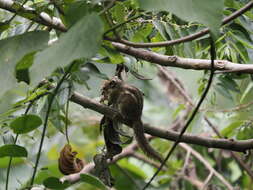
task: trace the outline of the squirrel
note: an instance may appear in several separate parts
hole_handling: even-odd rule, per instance
[[[124,119],[129,122],[134,132],[135,138],[139,146],[146,155],[153,159],[158,161],[163,162],[163,157],[153,149],[149,144],[146,138],[145,138],[143,125],[141,120],[143,105],[143,93],[137,88],[131,85],[126,84],[125,82],[121,80],[116,76],[111,79],[106,81],[105,82],[102,88],[102,97],[101,101],[107,100],[109,105],[118,110],[123,118]]]

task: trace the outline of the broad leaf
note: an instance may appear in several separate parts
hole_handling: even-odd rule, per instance
[[[31,68],[30,75],[31,73],[31,79],[32,83],[37,83],[52,72],[58,67],[65,66],[75,60],[81,58],[91,58],[98,51],[100,44],[103,30],[102,23],[99,17],[95,14],[91,14],[80,19],[66,34],[63,34],[59,41],[54,44],[50,47],[46,49],[41,52],[36,54],[34,63]]]
[[[10,123],[10,127],[13,129],[14,133],[19,134],[27,133],[39,127],[42,123],[42,121],[40,117],[36,115],[25,115],[20,117],[19,117],[15,119],[15,120]]]
[[[107,189],[105,185],[96,177],[91,175],[86,174],[82,174],[80,175],[81,181],[82,181],[94,186],[102,190],[106,190]]]
[[[8,90],[14,87],[17,83],[17,81],[15,77],[15,70],[16,64],[22,57],[31,52],[33,52],[41,49],[46,46],[49,38],[48,32],[42,31],[37,31],[33,32],[30,32],[5,39],[0,41],[0,87],[1,85],[0,97]]]
[[[21,146],[12,144],[8,144],[8,145],[1,146],[0,149],[0,158],[3,157],[9,156],[12,157],[27,157],[27,153],[28,154],[25,148]]]
[[[182,19],[186,21],[193,22],[198,22],[203,24],[210,28],[213,33],[217,35],[218,33],[219,28],[221,24],[223,7],[223,0],[217,0],[213,1],[207,0],[156,0],[139,0],[141,8],[152,11],[168,11],[176,15]]]
[[[64,19],[67,26],[69,27],[76,23],[77,21],[88,13],[88,6],[87,2],[83,1],[77,1],[70,4],[70,5],[66,7],[65,15]]]
[[[53,189],[64,189],[68,187],[69,186],[71,185],[67,182],[63,182],[63,184],[58,178],[54,177],[50,177],[48,178],[43,181],[43,185],[45,185],[45,187]]]

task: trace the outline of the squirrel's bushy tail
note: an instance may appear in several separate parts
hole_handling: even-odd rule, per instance
[[[145,138],[143,125],[141,121],[140,120],[135,122],[134,122],[132,127],[133,127],[134,132],[136,140],[138,144],[143,151],[146,155],[153,159],[161,162],[162,163],[164,159],[163,160],[162,156],[151,147],[147,139]]]

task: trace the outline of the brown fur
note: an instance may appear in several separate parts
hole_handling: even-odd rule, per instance
[[[108,104],[115,108],[121,113],[122,117],[132,124],[132,127],[134,131],[135,137],[139,146],[147,156],[161,162],[164,160],[149,144],[146,138],[145,138],[143,125],[141,119],[142,112],[143,106],[143,96],[141,91],[137,88],[133,86],[129,85],[125,83],[117,77],[113,77],[112,79],[105,82],[102,88],[102,100],[108,100]]]

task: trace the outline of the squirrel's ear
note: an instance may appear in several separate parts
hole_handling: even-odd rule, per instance
[[[113,80],[111,81],[110,81],[109,85],[111,88],[115,87],[117,83],[115,83],[117,82]]]

